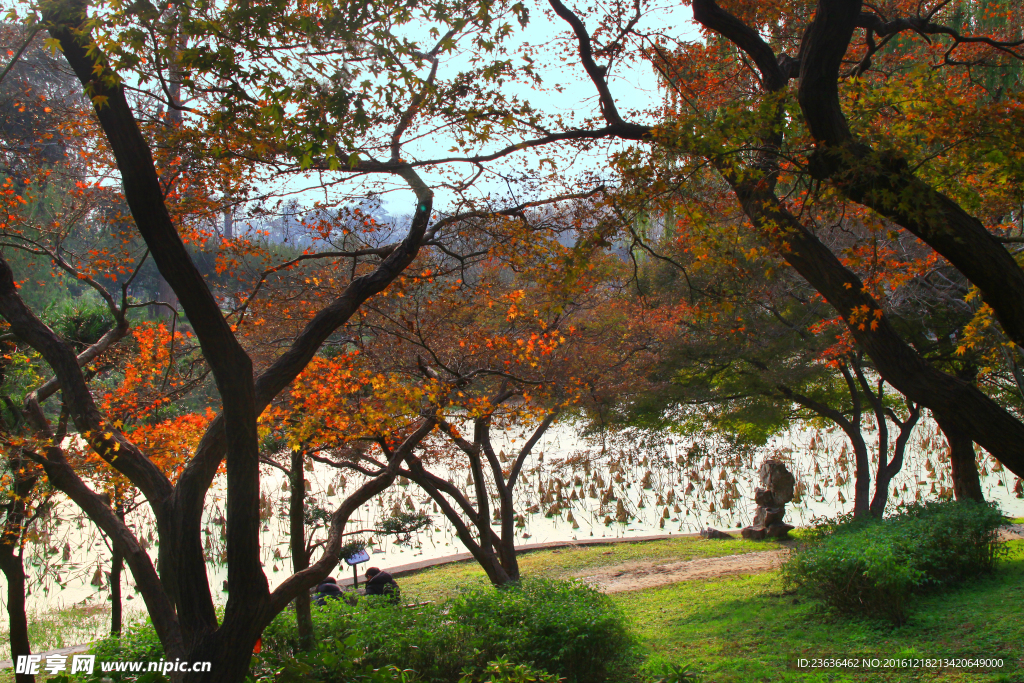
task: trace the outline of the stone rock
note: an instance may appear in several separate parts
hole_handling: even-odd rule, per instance
[[[767,460],[762,465],[759,471],[759,476],[761,487],[755,491],[755,501],[759,505],[775,507],[782,507],[793,499],[795,491],[795,477],[786,468],[782,462],[774,460]]]
[[[782,522],[785,512],[784,506],[778,507],[768,507],[764,508],[764,513],[763,526],[769,527],[774,524]]]
[[[755,490],[754,499],[757,506],[752,524],[741,531],[743,538],[757,540],[767,537],[785,538],[793,527],[783,522],[785,514],[785,505],[794,498],[796,483],[795,478],[786,468],[782,462],[775,460],[766,460],[759,470],[760,487]]]
[[[700,537],[711,540],[719,540],[736,539],[732,535],[716,529],[709,527],[699,532]]]
[[[792,525],[781,523],[775,523],[768,526],[765,530],[766,537],[779,538],[784,538],[788,537],[788,532],[794,528]]]

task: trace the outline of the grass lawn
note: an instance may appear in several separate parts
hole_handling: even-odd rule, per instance
[[[519,557],[520,572],[525,576],[543,576],[549,578],[571,578],[574,574],[587,570],[636,562],[648,562],[659,564],[777,549],[785,546],[773,541],[718,540],[710,541],[695,537],[680,537],[663,540],[638,543],[622,543],[610,545],[567,547],[554,550],[541,550],[525,553]],[[487,585],[486,575],[475,561],[466,561],[428,569],[416,574],[399,578],[403,597],[411,601],[419,601],[443,599],[464,588]]]
[[[623,607],[650,656],[649,666],[656,668],[662,662],[686,664],[703,673],[703,680],[719,683],[765,681],[1024,681],[1024,619],[1020,610],[1024,595],[1024,541],[1012,541],[1009,556],[993,575],[942,593],[920,597],[912,607],[910,622],[900,629],[881,623],[831,617],[797,595],[783,593],[778,571],[745,577],[683,583],[639,592],[618,594],[612,597]],[[797,658],[848,657],[1002,657],[1007,666],[999,672],[981,672],[889,670],[869,673],[795,669]]]
[[[685,664],[700,674],[702,683],[801,681],[860,681],[1024,682],[1024,620],[1020,608],[1024,598],[1024,540],[1008,543],[1009,552],[994,574],[945,592],[919,597],[911,607],[909,624],[897,629],[886,623],[831,616],[798,594],[784,594],[779,572],[679,583],[641,591],[614,594],[611,598],[622,608],[638,638],[645,674],[659,674],[667,664]],[[661,541],[534,551],[519,557],[523,575],[567,579],[578,572],[638,562],[662,563],[776,549],[778,542],[711,541],[690,537],[679,537]],[[958,671],[954,669],[858,671],[796,669],[797,659],[817,657],[921,658],[1002,657],[1007,666],[997,672]],[[411,600],[440,600],[467,588],[487,584],[483,571],[472,561],[437,567],[399,579],[404,597]],[[0,671],[0,683],[12,680],[11,669]]]
[[[1024,618],[1020,609],[1024,596],[1024,541],[1010,542],[1010,553],[993,575],[940,594],[921,596],[912,607],[910,622],[898,630],[885,623],[833,617],[796,594],[784,594],[779,572],[690,582],[612,596],[628,616],[648,660],[647,669],[655,672],[665,664],[687,664],[701,673],[701,681],[718,683],[776,681],[865,681],[1024,682]],[[772,549],[778,544],[742,541],[712,541],[683,537],[667,541],[535,551],[520,557],[522,574],[567,578],[580,571],[633,562],[662,563]],[[854,656],[875,658],[1002,657],[1008,666],[998,672],[961,672],[953,670],[851,672],[796,669],[797,658]],[[486,585],[486,577],[475,563],[466,562],[434,568],[400,579],[404,595],[417,600],[442,599],[467,586]]]

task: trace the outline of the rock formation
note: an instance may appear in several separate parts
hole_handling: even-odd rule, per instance
[[[757,507],[752,525],[742,529],[741,534],[745,539],[762,539],[768,537],[785,538],[793,527],[783,522],[786,504],[794,498],[795,478],[786,468],[782,462],[775,460],[767,460],[762,464],[759,473],[761,487],[756,489],[754,497]]]

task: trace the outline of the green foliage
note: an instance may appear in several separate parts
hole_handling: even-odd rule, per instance
[[[348,558],[366,549],[367,545],[366,541],[362,539],[355,539],[341,546],[338,556],[342,558]]]
[[[64,674],[48,679],[48,683],[109,683],[113,681],[130,681],[134,683],[169,683],[169,679],[157,671],[132,674],[127,674],[115,672],[102,672],[97,668],[92,675],[77,674],[73,676],[68,674]]]
[[[254,677],[249,680],[279,683],[311,683],[318,681],[329,683],[411,683],[417,679],[414,671],[389,664],[375,669],[364,661],[355,634],[344,639],[328,640],[318,643],[313,650],[284,656],[279,658],[274,656],[254,658]]]
[[[531,667],[525,664],[513,664],[506,658],[502,657],[490,662],[481,670],[465,669],[458,683],[558,683],[563,680],[557,676]]]
[[[151,621],[147,620],[126,627],[119,636],[113,635],[96,641],[90,650],[90,654],[96,655],[96,661],[126,662],[135,661],[155,662],[163,659],[164,651]],[[163,683],[169,679],[157,672],[102,672],[98,663],[92,675],[80,674],[66,679],[70,681],[81,683]]]
[[[844,516],[820,524],[807,535],[808,543],[793,553],[782,569],[787,585],[796,586],[841,613],[887,618],[897,625],[906,622],[908,607],[914,594],[926,589],[954,584],[992,569],[1003,548],[997,541],[997,531],[1004,520],[995,504],[949,501],[907,506],[885,521],[863,521]]]
[[[413,534],[431,525],[432,519],[429,515],[419,512],[396,511],[386,518],[380,521],[378,525],[382,533],[394,535],[397,543],[407,543]]]
[[[700,679],[698,674],[687,665],[665,664],[662,673],[655,681],[655,683],[697,683]]]
[[[397,661],[416,672],[421,682],[449,683],[467,675],[499,675],[504,666],[510,676],[539,676],[553,671],[573,683],[607,681],[612,667],[630,651],[633,645],[622,614],[608,597],[578,582],[530,580],[497,589],[490,587],[473,590],[451,600],[414,609],[396,609],[382,600],[364,599],[354,608],[339,600],[314,610],[315,629],[322,642],[351,641],[360,651],[363,662],[379,669]],[[293,615],[286,613],[278,616],[265,632],[263,660],[269,669],[276,669],[297,652],[298,639]],[[323,664],[306,680],[343,681],[340,673]],[[515,670],[519,663],[530,667]]]
[[[53,330],[80,351],[99,340],[112,326],[110,312],[97,296],[84,295],[77,298],[63,298],[55,301],[44,313],[44,318]]]

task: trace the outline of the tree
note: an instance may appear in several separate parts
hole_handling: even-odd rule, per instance
[[[628,38],[641,37],[633,22],[621,21],[624,31],[609,31],[598,48],[579,15],[555,0],[550,3],[556,14],[570,25],[577,42],[580,61],[598,92],[607,135],[654,144],[659,165],[670,157],[677,178],[697,165],[714,167],[760,238],[837,309],[860,348],[868,354],[881,377],[912,401],[928,407],[940,418],[959,427],[1014,471],[1024,471],[1015,442],[1024,435],[1024,424],[976,387],[931,365],[902,338],[864,282],[839,259],[803,221],[801,203],[806,194],[787,194],[797,189],[804,169],[837,164],[830,151],[794,164],[789,157],[801,159],[802,125],[806,123],[812,135],[827,145],[833,131],[846,127],[838,101],[838,71],[855,23],[865,19],[845,6],[841,16],[822,4],[810,25],[799,12],[786,13],[782,6],[768,25],[778,27],[778,41],[794,46],[804,24],[800,60],[776,56],[777,51],[743,20],[748,12],[751,24],[764,20],[755,9],[738,8],[739,16],[726,11],[713,2],[694,3],[695,18],[719,39],[685,48],[680,59],[657,47],[647,52],[675,86],[681,108],[662,124],[651,126],[629,123],[620,116],[607,80],[607,67],[594,60],[606,57],[613,63],[621,56]],[[1006,263],[1006,251],[987,230],[981,237],[974,227],[962,225],[958,213],[941,194],[896,170],[889,197],[915,192],[923,212],[913,217],[870,201],[853,189],[846,195],[914,233],[943,255],[975,285],[987,287],[977,269],[965,262],[998,249],[1004,276],[1020,268]],[[933,207],[948,225],[947,234],[965,235],[959,256],[931,231],[913,223],[931,212]],[[799,77],[799,112],[787,107],[791,94],[785,87],[793,77]],[[709,60],[705,78],[691,78],[696,58]],[[978,40],[998,51],[1014,47],[994,36]],[[837,22],[851,31],[824,39],[823,27],[833,30]],[[753,74],[738,56],[737,48],[758,68]],[[953,48],[962,47],[964,38],[953,30]],[[890,168],[876,159],[864,167]],[[1006,299],[989,303],[1007,309]],[[699,100],[688,98],[692,91],[702,93]],[[622,158],[623,167],[633,162],[633,158]],[[1015,315],[1007,310],[1004,324]]]
[[[401,378],[382,376],[359,362],[361,354],[357,351],[324,353],[310,363],[288,391],[278,397],[259,420],[266,426],[265,449],[260,461],[284,472],[287,477],[289,496],[288,512],[291,561],[296,574],[310,567],[313,551],[325,542],[314,538],[322,520],[330,523],[330,515],[315,502],[304,475],[307,463],[317,462],[356,472],[370,480],[389,476],[388,485],[398,476],[398,470],[388,464],[395,458],[403,458],[426,439],[437,424],[436,411],[422,404],[415,389],[405,385]],[[295,604],[300,647],[312,647],[314,634],[309,593],[296,595]],[[358,486],[353,494],[359,502],[342,502],[356,509],[363,501]],[[412,414],[396,409],[397,405],[410,405]],[[360,530],[346,532],[342,535],[365,533]],[[284,454],[288,456],[287,464],[281,461]],[[400,528],[385,533],[404,531]]]
[[[221,397],[221,413],[213,420],[175,484],[122,428],[103,414],[88,388],[79,358],[20,298],[9,263],[0,261],[0,312],[18,337],[34,348],[53,372],[72,424],[96,453],[140,490],[154,514],[161,541],[157,567],[134,535],[76,471],[45,419],[33,424],[38,436],[29,456],[43,467],[49,483],[69,496],[107,534],[131,570],[168,657],[213,662],[212,672],[183,675],[188,680],[236,681],[244,678],[252,647],[263,627],[293,598],[319,581],[336,564],[345,522],[354,509],[390,484],[405,454],[402,448],[388,449],[385,466],[333,513],[330,532],[320,558],[270,592],[258,555],[259,414],[309,364],[322,344],[372,296],[381,292],[412,264],[422,246],[443,245],[438,232],[466,216],[517,215],[536,201],[497,206],[459,200],[453,212],[432,224],[434,192],[415,167],[439,161],[406,161],[407,136],[426,114],[447,117],[446,125],[478,144],[494,134],[494,120],[531,128],[529,106],[504,101],[496,91],[470,93],[464,84],[475,80],[480,87],[500,79],[505,67],[499,58],[443,81],[438,78],[439,57],[452,51],[460,38],[491,51],[510,32],[505,15],[527,20],[521,5],[496,5],[485,10],[441,3],[411,12],[403,3],[392,6],[315,7],[313,20],[305,5],[266,8],[119,8],[89,16],[83,2],[47,2],[33,22],[44,24],[84,87],[117,166],[131,216],[160,273],[175,292]],[[183,160],[249,159],[299,175],[311,170],[343,177],[376,174],[403,182],[416,198],[403,238],[369,249],[309,253],[267,269],[229,320],[184,243],[198,228],[181,220],[168,189],[168,166],[155,162],[154,146],[128,101],[126,79],[119,74],[131,73],[147,96],[171,109],[184,107],[174,88],[196,94],[177,134],[194,120],[192,141],[203,153],[182,156]],[[267,278],[307,260],[331,262],[342,288],[334,296],[296,307],[303,315],[285,322],[287,348],[256,369],[244,333],[260,324],[246,315]],[[217,620],[203,562],[200,525],[204,496],[222,462],[226,465],[228,600],[223,619]],[[426,51],[396,35],[396,24],[409,24],[415,16],[434,28],[433,47]],[[181,176],[205,187],[216,186],[206,169],[180,165]],[[309,46],[309,56],[328,77],[312,77],[304,55],[278,56],[297,45]],[[491,157],[500,158],[521,149],[515,145]],[[358,71],[366,81],[352,81]]]
[[[648,263],[639,282],[649,297],[654,286],[661,305],[673,311],[676,321],[660,344],[659,380],[642,400],[623,407],[621,419],[634,424],[665,421],[694,433],[718,432],[754,446],[763,446],[767,438],[797,422],[828,420],[843,430],[851,444],[855,466],[854,515],[884,514],[891,479],[900,471],[910,435],[920,416],[919,405],[886,400],[883,379],[870,384],[863,361],[845,334],[836,339],[831,309],[784,269],[770,268],[728,238],[728,251],[716,255],[696,248],[700,240],[691,229],[683,242],[688,252],[671,248],[672,238],[667,236],[656,254],[664,259]],[[863,434],[865,409],[872,410],[879,433],[877,468],[872,474],[868,446]],[[677,303],[679,286],[690,288],[691,305],[680,309]],[[893,444],[888,437],[888,421],[900,430]],[[686,282],[670,276],[684,267]],[[746,254],[746,258],[729,258],[729,254]],[[761,269],[775,272],[766,277]]]
[[[622,284],[627,275],[626,265],[584,238],[564,247],[561,241],[578,210],[591,215],[602,210],[588,201],[573,210],[542,216],[553,231],[544,235],[535,219],[530,242],[506,253],[498,246],[488,253],[490,258],[463,275],[469,282],[434,276],[399,297],[370,305],[365,323],[374,340],[365,344],[365,352],[406,380],[421,384],[420,392],[438,414],[439,433],[418,452],[407,454],[401,474],[424,489],[455,529],[458,536],[496,586],[520,579],[515,547],[516,529],[525,523],[516,503],[527,463],[546,431],[560,419],[623,396],[639,380],[651,351],[648,332],[632,318]],[[521,434],[524,442],[507,454],[495,448],[492,438],[498,432]],[[466,472],[465,490],[454,481]],[[549,504],[547,512],[558,515],[557,507]]]

